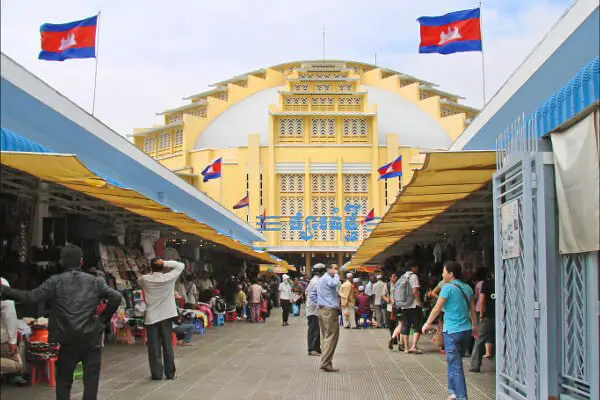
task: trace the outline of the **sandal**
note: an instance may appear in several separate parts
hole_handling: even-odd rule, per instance
[[[407,351],[407,353],[412,354],[423,354],[423,351],[417,348],[418,349],[411,349]]]
[[[195,345],[193,343],[189,343],[183,342],[180,346],[187,347],[191,347]]]

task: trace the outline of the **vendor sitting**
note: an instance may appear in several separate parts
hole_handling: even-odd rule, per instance
[[[235,301],[236,311],[238,319],[241,319],[244,314],[244,310],[247,304],[247,296],[243,289],[242,285],[238,285],[234,296]]]
[[[224,315],[226,313],[227,309],[225,300],[221,297],[220,296],[220,290],[216,288],[213,292],[213,296],[210,300],[210,305],[214,314],[220,315]]]
[[[181,315],[173,320],[172,330],[176,333],[178,341],[178,346],[194,346],[191,342],[192,336],[194,332],[194,325],[190,323],[185,322],[184,318]]]

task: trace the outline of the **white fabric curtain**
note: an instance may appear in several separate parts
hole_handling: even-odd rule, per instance
[[[565,131],[551,135],[555,165],[556,187],[559,216],[559,246],[561,254],[581,253],[600,250],[600,174],[598,129],[600,113],[596,110],[584,119]]]

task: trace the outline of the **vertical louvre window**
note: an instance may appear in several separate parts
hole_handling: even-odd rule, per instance
[[[331,118],[319,118],[317,119],[312,119],[311,124],[312,124],[311,128],[311,132],[312,136],[331,137],[335,137],[335,119]]]
[[[162,132],[164,133],[160,133],[159,138],[158,150],[161,151],[166,150],[170,148],[170,142],[171,136],[169,132]]]
[[[173,145],[175,149],[180,150],[183,145],[183,130],[181,129],[177,129],[174,134],[173,139]]]
[[[281,223],[280,240],[300,240],[301,231],[291,231],[289,222],[290,218],[300,212],[304,214],[304,193],[305,189],[304,174],[279,174],[279,188],[280,196],[279,211],[281,218]]]
[[[153,136],[145,136],[143,142],[143,149],[145,153],[154,153],[155,151],[156,142],[156,138]]]

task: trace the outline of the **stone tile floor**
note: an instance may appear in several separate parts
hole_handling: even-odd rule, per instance
[[[383,329],[355,330],[342,330],[333,365],[341,369],[340,373],[332,374],[319,371],[318,357],[306,356],[306,320],[301,317],[292,318],[290,327],[282,327],[278,310],[265,324],[229,323],[222,327],[209,329],[203,336],[194,335],[194,347],[179,347],[176,351],[177,379],[173,381],[150,381],[146,350],[143,345],[108,345],[104,348],[99,400],[172,400],[217,399],[297,400],[410,399],[428,400],[447,399],[445,359],[428,339],[423,337],[421,346],[426,352],[422,355],[408,355],[387,349],[388,331]],[[484,359],[483,373],[475,374],[467,372],[469,398],[473,400],[495,399],[495,383],[494,364]],[[54,400],[54,391],[44,384],[24,388],[5,386],[0,389],[1,400]],[[71,398],[80,399],[82,395],[82,381],[75,381]],[[466,370],[470,360],[465,359]]]

